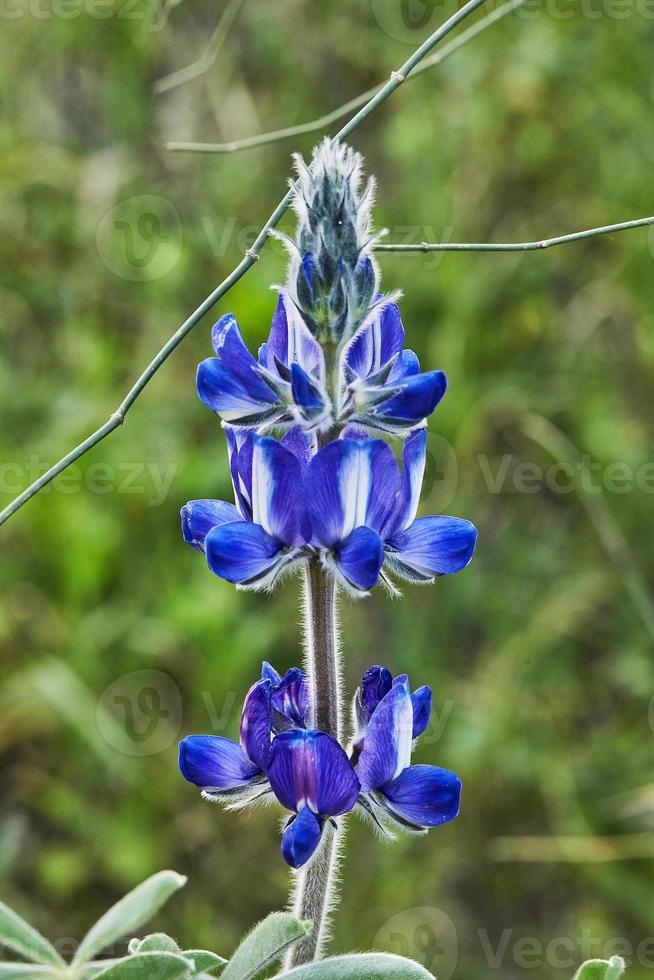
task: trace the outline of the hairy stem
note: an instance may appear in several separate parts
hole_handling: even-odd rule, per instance
[[[341,733],[341,671],[336,612],[336,585],[333,579],[325,574],[316,560],[309,564],[305,574],[304,615],[306,667],[311,689],[311,727],[324,731],[338,739]],[[319,958],[328,933],[330,912],[338,877],[340,836],[343,832],[327,822],[318,852],[308,866],[296,872],[291,903],[293,913],[302,920],[310,920],[315,924],[311,934],[292,947],[287,958],[287,969]]]

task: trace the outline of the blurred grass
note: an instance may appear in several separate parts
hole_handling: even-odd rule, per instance
[[[424,503],[474,520],[480,530],[479,552],[467,572],[393,602],[382,594],[343,609],[349,686],[372,661],[385,662],[434,687],[439,728],[418,755],[460,772],[466,789],[460,820],[428,837],[385,848],[352,821],[342,909],[335,922],[334,949],[369,948],[388,919],[404,910],[410,925],[405,949],[447,977],[418,938],[425,907],[441,909],[455,922],[459,975],[474,979],[489,974],[482,934],[495,948],[510,929],[501,976],[524,976],[512,944],[521,937],[571,937],[578,948],[585,929],[601,944],[620,936],[636,945],[653,934],[650,857],[610,861],[506,860],[506,839],[539,838],[615,838],[652,833],[652,642],[619,568],[610,559],[585,504],[597,500],[634,557],[629,573],[652,604],[651,489],[601,493],[516,492],[512,474],[519,463],[552,466],[551,448],[528,437],[523,420],[538,415],[604,472],[614,462],[650,467],[654,360],[652,287],[654,236],[639,232],[532,255],[383,256],[384,284],[405,291],[402,308],[410,341],[425,364],[447,370],[451,389],[430,425],[453,449],[436,440],[435,482]],[[170,139],[228,139],[315,117],[386,76],[451,8],[415,6],[429,21],[411,31],[393,2],[246,4],[215,64],[204,77],[155,97],[153,82],[199,57],[220,13],[208,0],[186,1],[162,20],[155,6],[121,7],[105,18],[24,15],[3,21],[0,37],[0,305],[0,504],[104,419],[161,343],[234,264],[283,191],[292,148],[310,152],[311,137],[229,158],[167,156],[161,146]],[[144,668],[169,675],[182,693],[181,731],[237,731],[239,702],[263,657],[284,668],[300,658],[294,583],[273,599],[240,594],[210,576],[199,557],[180,543],[177,508],[190,497],[229,495],[223,438],[194,393],[194,366],[209,351],[209,317],[156,376],[122,429],[85,458],[77,475],[33,501],[2,529],[0,629],[2,796],[0,859],[2,895],[53,937],[77,936],[114,898],[150,873],[168,865],[190,876],[189,885],[158,923],[187,944],[228,952],[250,923],[286,901],[287,876],[279,855],[276,814],[225,815],[202,803],[177,773],[174,741],[150,755],[122,756],[97,726],[96,705],[116,678]],[[355,144],[379,179],[377,222],[395,237],[507,240],[538,238],[651,213],[653,23],[632,6],[621,20],[571,3],[569,20],[541,8],[510,16],[439,68],[406,86],[357,133]],[[126,266],[122,233],[98,231],[111,207],[139,195],[158,195],[174,208],[153,267]],[[253,349],[266,336],[274,302],[267,286],[283,277],[284,257],[274,243],[218,311],[234,310]],[[488,488],[507,453],[512,467],[499,493]],[[629,974],[637,980],[650,972],[638,961]],[[546,976],[572,972],[546,962]]]

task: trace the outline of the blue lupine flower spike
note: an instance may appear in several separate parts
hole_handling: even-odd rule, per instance
[[[411,765],[412,743],[427,728],[431,710],[431,690],[422,686],[412,696],[405,674],[393,679],[385,667],[373,666],[365,673],[355,700],[355,715],[357,728],[352,757],[361,786],[360,808],[384,831],[391,834],[397,830],[420,832],[454,819],[459,812],[461,784],[457,776],[447,770],[431,765]]]

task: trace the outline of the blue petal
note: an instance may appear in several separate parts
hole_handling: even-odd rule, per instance
[[[381,789],[399,775],[401,771],[409,765],[411,756],[413,723],[413,709],[407,683],[396,683],[381,701],[372,715],[365,736],[364,744],[357,765],[357,772],[363,792]]]
[[[291,389],[293,400],[302,410],[307,417],[320,413],[325,406],[316,383],[296,362],[291,365]]]
[[[420,373],[420,363],[416,353],[409,349],[404,349],[395,363],[389,375],[388,383],[392,384]]]
[[[238,521],[240,517],[238,510],[233,504],[217,500],[194,500],[188,502],[181,510],[181,521],[184,540],[189,543],[200,552],[204,552],[204,545],[206,537],[210,530],[222,524]]]
[[[275,686],[281,682],[281,676],[271,664],[266,661],[262,661],[261,680],[268,680]]]
[[[421,735],[428,726],[431,714],[432,704],[432,692],[430,686],[423,686],[418,689],[411,695],[411,699],[413,707],[413,729],[412,736],[414,740]]]
[[[359,782],[345,751],[334,738],[323,732],[295,729],[278,735],[274,738],[268,774],[273,791],[282,805],[288,809],[298,811],[306,804],[317,816],[335,816],[347,812],[355,805],[359,792]]]
[[[261,526],[273,537],[287,545],[300,545],[305,542],[306,524],[305,498],[301,464],[296,456],[275,439],[255,436],[253,442],[252,484],[253,488],[253,521]]]
[[[402,350],[404,339],[404,330],[397,304],[391,303],[386,306],[357,332],[346,350],[345,357],[349,368],[360,378],[365,378],[377,372],[389,361]]]
[[[314,853],[320,841],[322,830],[321,822],[306,805],[296,817],[292,818],[283,833],[281,846],[283,858],[289,866],[296,869],[305,864]]]
[[[347,538],[355,528],[365,524],[374,530],[381,528],[393,506],[399,483],[397,463],[390,447],[381,440],[368,439],[364,440],[338,439],[325,447],[311,460],[306,481],[307,495],[315,539],[320,544],[331,547]]]
[[[285,290],[280,290],[277,306],[273,319],[267,346],[267,366],[272,370],[271,357],[287,367],[296,363],[305,371],[319,380],[324,380],[324,354],[320,345],[311,334],[295,305]]]
[[[241,521],[214,528],[208,535],[205,542],[206,553],[209,566],[216,575],[236,584],[254,584],[274,571],[276,566],[281,563],[281,545],[258,525],[245,521]]]
[[[379,581],[379,575],[384,559],[384,550],[382,541],[378,534],[366,526],[362,526],[355,529],[344,542],[335,546],[334,553],[335,561],[338,569],[349,584],[358,590],[367,592]]]
[[[252,511],[252,485],[253,431],[248,429],[235,429],[228,425],[224,426],[227,440],[230,469],[235,498],[239,510],[243,519],[251,519]]]
[[[412,580],[414,573],[427,579],[440,575],[455,573],[464,568],[471,561],[477,538],[477,531],[469,521],[445,516],[432,516],[418,519],[408,528],[386,541],[386,550],[394,571]]]
[[[252,416],[269,413],[278,401],[278,397],[257,373],[258,365],[244,343],[234,316],[228,313],[215,325],[212,332],[212,341],[218,357],[205,359],[198,367],[197,378],[197,390],[202,401],[214,411],[218,412],[229,422]]]
[[[309,687],[305,672],[297,668],[290,668],[272,691],[272,705],[277,711],[299,727],[305,727],[309,700]]]
[[[377,405],[373,413],[387,421],[391,420],[413,424],[420,422],[431,414],[445,393],[447,385],[446,376],[442,371],[434,371],[408,377],[402,383],[402,389],[399,393]]]
[[[384,788],[383,794],[390,808],[401,816],[415,824],[425,827],[437,826],[453,819],[458,815],[460,806],[461,782],[455,774],[439,767],[424,765],[414,765],[404,770],[397,779]]]
[[[300,463],[302,475],[304,477],[311,459],[315,454],[317,447],[317,440],[315,434],[307,432],[299,425],[288,430],[281,440],[281,444],[296,456]]]
[[[426,447],[427,433],[425,429],[420,429],[407,438],[403,447],[403,468],[399,487],[393,509],[383,528],[383,537],[390,537],[399,531],[408,527],[415,519],[419,503],[426,460]]]
[[[246,755],[239,744],[228,739],[216,736],[188,736],[179,744],[179,767],[185,779],[206,791],[231,789],[247,784],[260,774],[258,768]]]
[[[392,685],[392,676],[389,670],[383,666],[373,665],[363,674],[361,685],[361,704],[365,722],[368,723],[374,711],[380,702],[391,689]]]
[[[247,755],[260,769],[265,771],[270,758],[272,726],[271,683],[267,680],[261,680],[254,684],[250,689],[245,699],[241,718],[240,735],[240,744]]]

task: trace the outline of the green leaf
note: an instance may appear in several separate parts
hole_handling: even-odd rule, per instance
[[[181,954],[193,963],[193,967],[192,972],[194,976],[206,972],[210,972],[226,964],[228,961],[222,957],[209,951],[201,950],[186,950]]]
[[[190,978],[191,972],[189,962],[180,955],[164,952],[147,952],[129,956],[94,976],[94,980],[177,980]]]
[[[239,946],[229,961],[220,980],[249,980],[257,975],[280,956],[290,945],[309,934],[313,927],[312,923],[300,921],[288,913],[277,912],[270,915],[255,927]]]
[[[298,967],[279,976],[286,980],[434,980],[433,975],[416,962],[392,954],[380,953],[343,955]]]
[[[111,908],[92,928],[82,941],[73,959],[73,965],[78,965],[92,959],[95,954],[122,937],[127,933],[136,931],[155,914],[171,895],[186,883],[186,878],[172,871],[162,871],[143,882]]]
[[[619,980],[625,970],[625,962],[620,956],[613,956],[609,960],[593,959],[587,961],[580,966],[575,976],[574,980]]]
[[[138,953],[143,952],[164,952],[179,953],[179,947],[175,940],[163,933],[157,933],[146,936],[135,944],[135,948],[129,950],[132,952]]]
[[[51,944],[15,912],[5,904],[0,902],[0,944],[12,950],[31,962],[35,962],[58,966],[64,965],[64,961]]]

